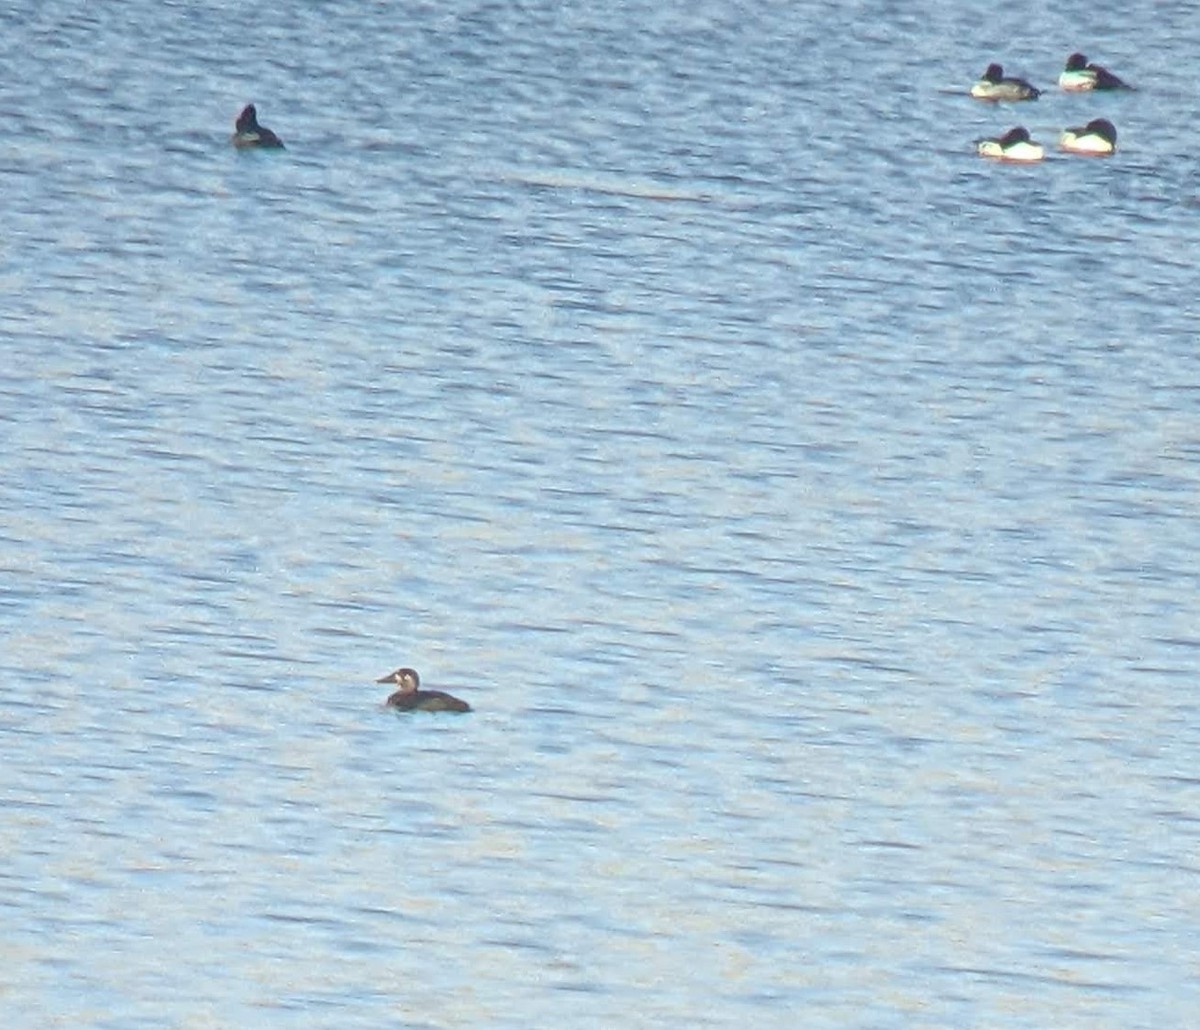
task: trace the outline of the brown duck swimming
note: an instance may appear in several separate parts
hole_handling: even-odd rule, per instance
[[[395,684],[399,688],[387,698],[386,706],[403,711],[433,711],[468,712],[472,710],[469,704],[443,691],[419,689],[420,681],[418,673],[412,668],[402,667],[381,678],[376,682]]]
[[[274,132],[258,123],[255,104],[248,104],[243,109],[236,121],[234,134],[231,139],[232,144],[238,148],[284,149],[284,144]]]

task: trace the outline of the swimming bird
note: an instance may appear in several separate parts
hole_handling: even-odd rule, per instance
[[[977,99],[992,101],[1015,101],[1037,99],[1042,92],[1023,79],[1004,76],[1002,65],[993,62],[987,68],[980,79],[971,87],[970,95]]]
[[[419,676],[415,669],[402,667],[381,678],[375,682],[396,684],[399,688],[387,698],[386,706],[403,711],[435,711],[468,712],[472,710],[469,704],[447,693],[437,690],[421,690]]]
[[[1077,52],[1070,55],[1067,59],[1065,67],[1058,80],[1060,88],[1067,91],[1115,90],[1132,90],[1133,88],[1103,67],[1089,62],[1086,55]]]
[[[1008,162],[1030,163],[1042,160],[1044,153],[1044,146],[1031,140],[1028,131],[1024,127],[1018,126],[1011,129],[1002,137],[981,139],[977,141],[977,152],[982,156]]]
[[[1085,127],[1067,128],[1061,133],[1059,144],[1061,150],[1079,154],[1105,156],[1115,153],[1117,134],[1116,130],[1111,122],[1103,118],[1091,120]]]
[[[235,132],[231,138],[232,145],[239,148],[263,148],[284,149],[284,144],[274,132],[258,123],[255,104],[247,104],[236,120]]]

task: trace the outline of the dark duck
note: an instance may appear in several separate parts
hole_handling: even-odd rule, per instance
[[[257,120],[255,104],[248,104],[242,110],[235,123],[235,132],[230,140],[236,148],[245,148],[285,149],[282,140],[270,129],[260,125]]]
[[[464,701],[440,690],[421,690],[419,674],[412,668],[402,667],[377,680],[378,683],[394,684],[398,688],[387,698],[386,706],[402,711],[428,711],[467,712],[471,711],[470,705]]]

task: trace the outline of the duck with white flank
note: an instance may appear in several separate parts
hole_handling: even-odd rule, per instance
[[[394,684],[399,688],[387,698],[386,706],[402,711],[427,711],[470,712],[471,708],[469,704],[449,694],[439,690],[421,690],[419,676],[415,669],[403,667],[379,679],[378,683]]]
[[[1112,123],[1106,119],[1100,118],[1091,120],[1086,126],[1065,129],[1060,137],[1059,145],[1061,150],[1076,154],[1106,156],[1115,153],[1117,133]]]
[[[1002,161],[1022,163],[1030,163],[1040,161],[1044,156],[1044,147],[1039,143],[1032,141],[1026,128],[1019,126],[1011,129],[1001,137],[981,139],[977,141],[977,152],[982,156]]]
[[[1066,91],[1122,90],[1134,89],[1104,67],[1088,62],[1086,55],[1077,52],[1070,55],[1067,59],[1065,67],[1058,80],[1060,88]]]
[[[971,87],[970,94],[973,98],[990,101],[1017,101],[1037,99],[1042,92],[1023,79],[1005,76],[1001,65],[993,62],[987,68],[980,79]]]

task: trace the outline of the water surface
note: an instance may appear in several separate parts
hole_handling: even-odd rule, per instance
[[[1193,160],[1195,9],[1071,4],[1014,13],[987,5],[628,3],[154,5],[17,4],[3,21],[0,438],[1,905],[6,929],[0,1004],[9,1027],[733,1027],[1177,1026],[1196,1010],[1198,604],[1197,205]],[[1103,114],[1121,130],[1116,157],[1005,168],[975,158],[971,141],[1021,121],[1040,139]],[[466,718],[395,717],[372,680],[402,663],[474,704]],[[1131,96],[1069,96],[1050,89],[1066,55],[1079,48],[1142,88]],[[1035,105],[972,103],[964,90],[991,59],[1049,89]],[[227,145],[234,116],[251,99],[289,149],[249,155]]]

